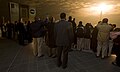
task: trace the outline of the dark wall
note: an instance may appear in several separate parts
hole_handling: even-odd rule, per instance
[[[20,20],[22,17],[23,21],[28,21],[29,19],[29,6],[20,4]]]
[[[2,22],[2,17],[6,18],[4,19],[7,20],[9,19],[9,6],[8,2],[9,4],[8,0],[0,0],[0,19]]]
[[[2,21],[2,17],[4,17],[5,21],[6,21],[10,20],[9,7],[9,2],[14,2],[19,3],[20,0],[0,0],[0,24]]]

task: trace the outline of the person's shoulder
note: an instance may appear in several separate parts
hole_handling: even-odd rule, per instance
[[[57,24],[61,22],[62,21],[56,21],[55,23]]]
[[[64,23],[69,24],[73,24],[71,22],[64,20]]]
[[[31,25],[35,25],[37,23],[35,21],[30,24]]]
[[[56,20],[55,23],[57,23],[61,20]]]
[[[111,30],[113,27],[112,26],[108,24],[108,26]]]
[[[62,24],[66,22],[67,21],[61,20],[55,23],[58,24]]]
[[[60,23],[60,21],[56,21],[54,25],[55,25],[56,28]]]
[[[38,21],[36,22],[41,24],[42,23],[44,23],[44,21],[40,20]]]

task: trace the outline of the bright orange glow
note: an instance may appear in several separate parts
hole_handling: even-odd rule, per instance
[[[109,6],[104,3],[103,3],[99,5],[98,8],[99,10],[104,11],[110,8],[109,7]]]
[[[105,3],[100,3],[100,4],[93,6],[90,8],[92,12],[96,12],[100,13],[101,11],[104,12],[104,13],[109,11],[112,10],[113,6]]]

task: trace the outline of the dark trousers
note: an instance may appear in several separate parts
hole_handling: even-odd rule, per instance
[[[31,43],[32,41],[32,34],[28,33],[28,37],[27,35],[28,39],[28,42]]]
[[[97,39],[95,38],[91,38],[90,47],[93,52],[97,52]]]
[[[119,67],[120,65],[120,45],[114,45],[115,51],[115,53],[117,57],[116,58],[116,62]]]
[[[67,66],[68,58],[68,52],[69,46],[59,46],[57,49],[57,65],[60,66],[62,64],[63,67]],[[63,55],[62,56],[62,54],[63,54]],[[61,61],[61,59],[62,59],[62,60]]]
[[[12,31],[8,31],[7,34],[8,34],[7,38],[10,39],[12,38]]]
[[[119,55],[117,55],[116,59],[116,63],[120,68],[120,53]]]
[[[24,34],[20,33],[18,36],[19,43],[20,45],[24,45]]]
[[[6,37],[6,32],[3,32],[2,30],[2,37]]]

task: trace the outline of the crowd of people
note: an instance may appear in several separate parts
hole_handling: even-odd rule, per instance
[[[94,28],[91,23],[86,23],[84,27],[82,20],[81,22],[80,20],[78,25],[77,23],[76,25],[75,18],[73,18],[70,15],[67,21],[66,14],[67,13],[61,13],[60,16],[60,20],[56,22],[54,17],[50,16],[50,17],[44,20],[39,19],[41,18],[35,17],[35,22],[30,23],[30,21],[26,22],[28,21],[23,22],[19,21],[20,22],[15,21],[15,23],[12,23],[8,21],[6,24],[1,24],[0,29],[1,29],[2,37],[7,37],[5,38],[11,39],[18,40],[19,44],[21,45],[25,45],[29,43],[33,42],[33,53],[35,57],[42,57],[44,56],[43,52],[43,48],[42,46],[44,42],[45,42],[48,47],[48,56],[53,58],[57,57],[57,65],[59,68],[61,65],[64,70],[67,66],[68,58],[68,52],[73,48],[76,50],[80,51],[87,50],[91,50],[95,53],[97,58],[102,57],[100,58],[104,59],[107,57],[111,56],[111,52],[112,53],[116,54],[116,59],[112,64],[119,66],[120,66],[120,28],[116,28],[116,24],[108,24],[108,20],[109,19],[105,18],[101,21],[99,21],[97,25]]]
[[[18,40],[20,45],[25,45],[25,40],[27,43],[27,40],[30,44],[32,42],[32,38],[30,26],[30,21],[27,22],[26,20],[24,23],[20,21],[19,22],[15,21],[15,23],[11,23],[10,21],[7,22],[3,24],[0,24],[1,36],[1,37],[9,39],[16,40],[17,41]]]

